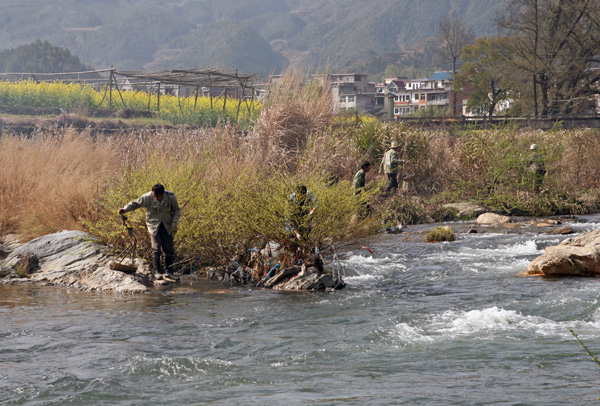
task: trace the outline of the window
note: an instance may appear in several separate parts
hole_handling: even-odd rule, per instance
[[[396,102],[400,101],[400,97],[396,95],[394,98],[395,103]]]
[[[421,100],[424,101],[425,99],[425,94],[421,94]]]
[[[346,97],[341,97],[340,99],[340,103],[345,103],[346,101]]]
[[[394,108],[394,114],[396,115],[400,114],[400,109],[398,108]]]
[[[348,95],[347,100],[349,103],[354,103],[355,101],[355,96],[349,96]]]
[[[417,94],[414,95],[414,100],[417,101],[419,100],[419,95]]]

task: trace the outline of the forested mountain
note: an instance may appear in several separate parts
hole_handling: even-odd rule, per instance
[[[336,70],[355,68],[373,73],[401,65],[430,64],[429,59],[419,54],[427,41],[437,34],[438,21],[450,13],[458,14],[477,36],[494,34],[496,30],[493,21],[505,0],[195,0],[1,0],[0,5],[0,50],[13,48],[40,39],[70,50],[84,62],[97,68],[105,68],[112,65],[120,69],[160,69],[210,67],[236,69],[246,72],[267,73],[276,72],[289,63],[316,69],[325,66]]]

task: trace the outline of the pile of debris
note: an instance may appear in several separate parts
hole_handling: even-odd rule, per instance
[[[251,249],[246,253],[231,260],[229,265],[221,269],[211,269],[207,276],[212,279],[219,279],[224,283],[247,285],[251,285],[279,290],[309,290],[320,291],[325,290],[329,291],[343,289],[346,285],[341,276],[339,267],[331,271],[324,268],[323,258],[317,247],[310,255],[304,255],[302,259],[290,258],[276,242],[270,242],[261,250]]]

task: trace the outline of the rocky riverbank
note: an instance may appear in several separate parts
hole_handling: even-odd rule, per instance
[[[90,234],[80,231],[63,231],[38,238],[22,245],[14,242],[0,246],[0,258],[5,257],[0,263],[0,283],[35,283],[71,287],[86,291],[110,291],[122,293],[146,293],[155,286],[169,284],[164,280],[155,280],[154,275],[147,263],[140,259],[136,259],[133,264],[128,260],[122,261],[113,254],[108,247],[100,243],[98,239]],[[324,269],[320,255],[316,255],[305,263],[282,269],[278,265],[265,270],[258,253],[251,257],[250,264],[239,261],[232,261],[227,267],[213,268],[204,273],[206,277],[225,283],[261,286],[267,288],[283,290],[334,290],[343,288],[345,284],[340,276]],[[113,269],[116,262],[121,262],[129,272]]]
[[[112,291],[124,293],[144,293],[152,286],[151,273],[147,265],[142,260],[136,260],[137,273],[133,274],[128,274],[110,269],[110,263],[116,259],[110,252],[109,248],[101,244],[93,235],[80,231],[62,231],[35,239],[14,249],[0,264],[0,275],[2,283],[15,283],[32,282],[50,285],[73,287],[82,290],[93,290]]]

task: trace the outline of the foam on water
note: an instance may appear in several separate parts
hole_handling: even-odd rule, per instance
[[[568,225],[572,228],[577,232],[580,233],[597,230],[600,229],[600,223],[595,223],[591,222],[593,223],[569,223]]]
[[[509,245],[498,245],[497,247],[489,248],[479,248],[463,247],[458,251],[452,251],[443,253],[444,256],[458,259],[463,258],[473,258],[508,257],[515,257],[529,255],[538,255],[544,252],[543,248],[539,248],[535,240],[528,240],[527,241],[514,243]],[[556,239],[556,243],[558,243],[559,239]]]
[[[380,275],[364,274],[362,275],[352,276],[348,276],[344,278],[345,281],[349,283],[353,283],[366,282],[382,280],[384,276]]]
[[[392,335],[403,345],[427,344],[433,342],[446,342],[459,339],[495,340],[498,336],[511,337],[512,332],[522,335],[554,336],[558,339],[571,339],[570,329],[574,328],[589,334],[600,332],[600,321],[555,321],[539,316],[529,316],[513,310],[506,310],[495,306],[487,309],[464,311],[447,311],[442,314],[422,323],[421,325],[413,326],[406,323],[399,323],[393,329]],[[594,314],[600,319],[600,310]]]
[[[431,331],[453,335],[464,335],[475,334],[482,331],[505,331],[519,327],[536,325],[544,321],[537,317],[525,316],[515,311],[502,309],[495,306],[481,310],[473,310],[465,312],[447,311],[437,318],[437,320],[431,325],[432,329]]]
[[[348,259],[339,261],[337,267],[343,276],[345,281],[352,283],[361,283],[379,281],[383,279],[387,274],[406,271],[407,266],[402,262],[405,258],[399,255],[391,254],[382,258],[376,258],[372,256],[355,255],[351,255]]]

